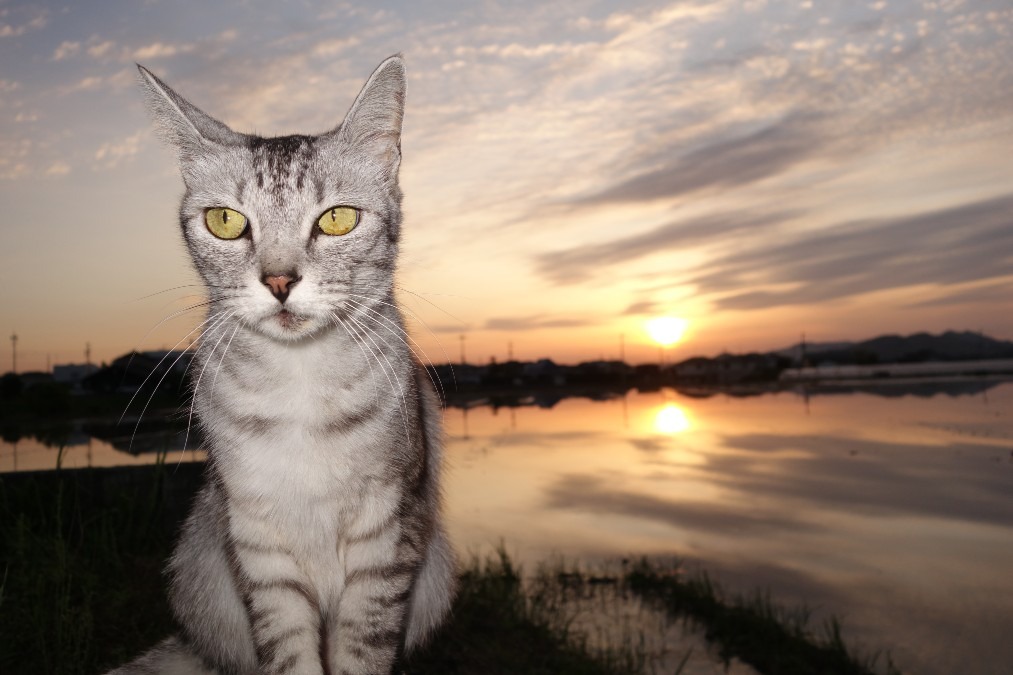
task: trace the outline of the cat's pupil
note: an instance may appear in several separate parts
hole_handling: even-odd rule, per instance
[[[223,211],[222,214],[222,220],[223,224],[227,223],[229,218],[228,213],[227,211]]]
[[[336,221],[336,209],[332,209],[331,214],[332,221]]]

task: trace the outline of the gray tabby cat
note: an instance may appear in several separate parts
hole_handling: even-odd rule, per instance
[[[139,65],[147,101],[163,137],[177,149],[185,188],[180,211],[182,235],[210,295],[210,310],[195,362],[194,408],[208,448],[207,476],[169,563],[170,601],[181,632],[114,673],[322,674],[388,674],[401,653],[419,644],[446,616],[454,591],[454,561],[440,518],[439,476],[441,455],[439,403],[425,370],[415,362],[392,290],[401,221],[398,175],[405,83],[404,63],[398,55],[383,62],[367,81],[340,127],[321,135],[265,138],[237,133],[189,103]]]

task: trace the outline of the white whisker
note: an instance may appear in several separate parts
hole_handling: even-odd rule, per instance
[[[331,313],[334,318],[342,327],[352,340],[360,349],[369,368],[374,389],[374,401],[379,402],[379,394],[378,387],[374,372],[372,367],[372,363],[366,354],[362,344],[355,334],[352,333],[349,328],[333,310]]]
[[[225,357],[233,340],[241,325],[241,322],[237,320],[236,325],[219,361],[212,383],[209,400],[209,407],[213,402],[213,398],[215,390],[215,385]]]
[[[453,314],[445,310],[421,295],[402,286],[397,286],[397,289],[410,294],[420,299],[459,323],[463,329],[467,326],[466,322],[457,317]]]
[[[408,406],[404,391],[399,379],[396,371],[384,352],[371,337],[374,333],[354,317],[350,315],[346,318],[362,330],[365,336],[376,348],[380,355],[386,362],[397,384],[397,389],[395,389],[394,384],[388,376],[388,380],[394,393],[400,392],[401,399],[403,404],[403,418],[406,434],[406,439],[409,446],[411,445],[411,437],[408,424]]]
[[[456,377],[451,360],[438,337],[425,320],[420,317],[409,309],[381,299],[359,294],[348,294],[349,296],[361,298],[389,306],[400,312],[404,312],[423,325],[437,343],[438,346],[443,354],[450,369],[455,392],[458,388]]]
[[[210,351],[199,374],[193,389],[187,427],[182,452],[185,452],[192,424],[194,408],[201,380],[208,365],[211,361],[214,353],[218,346],[222,341],[227,333],[227,329],[222,331],[221,335]],[[231,310],[219,325],[224,325],[225,321],[235,315],[236,310]]]
[[[216,315],[209,315],[207,318],[188,332],[171,348],[166,353],[156,365],[134,393],[116,424],[122,423],[124,417],[138,394],[151,377],[168,357],[171,352],[195,332],[206,324],[214,319]],[[128,361],[125,370],[125,374],[132,361],[133,355]]]
[[[178,362],[188,351],[183,350],[166,370],[158,381],[143,408],[134,427],[128,448],[131,448],[141,421],[147,409],[154,397],[157,393],[162,383]],[[213,323],[208,328],[206,332],[212,330],[224,320],[228,315],[223,318],[223,314],[219,314]],[[155,371],[154,369],[141,386],[142,389],[144,385]],[[159,363],[159,365],[167,358],[168,354]],[[176,343],[177,347],[182,341]],[[201,324],[202,325],[208,321],[206,321]],[[158,367],[156,364],[156,371]],[[138,392],[141,391],[139,387]],[[132,396],[131,401],[134,400]],[[168,352],[171,353],[172,349]],[[135,397],[137,392],[135,392]],[[128,403],[129,408],[130,403]]]
[[[402,327],[381,313],[367,306],[363,303],[353,300],[350,298],[346,300],[354,306],[369,312],[376,317],[363,315],[363,318],[370,319],[393,333],[411,352],[419,363],[425,370],[434,387],[445,401],[446,395],[441,383],[438,383],[424,364],[422,359],[412,346],[405,339],[401,337],[401,333],[410,340],[421,351],[430,365],[434,365],[428,355],[418,342]],[[388,325],[379,324],[380,319]]]

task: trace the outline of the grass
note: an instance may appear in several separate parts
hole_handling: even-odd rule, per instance
[[[173,626],[164,599],[164,586],[160,570],[172,542],[174,524],[169,522],[163,506],[165,471],[156,471],[154,479],[143,488],[120,488],[59,473],[27,479],[0,478],[0,575],[5,579],[0,604],[0,673],[96,673],[103,665],[128,659],[143,645],[152,643],[156,635],[167,634]]]
[[[62,471],[0,478],[0,663],[4,675],[58,673],[62,675],[95,674],[129,660],[174,631],[161,570],[201,476],[201,466]],[[630,675],[654,670],[641,628],[626,630],[616,639],[593,639],[593,632],[576,620],[578,610],[616,617],[627,596],[637,597],[667,613],[672,620],[689,620],[703,628],[708,641],[726,661],[736,657],[766,674],[872,674],[875,660],[856,657],[843,642],[839,623],[832,619],[819,630],[811,630],[807,612],[780,610],[768,597],[730,598],[704,574],[691,579],[643,561],[623,574],[601,576],[549,566],[528,577],[502,551],[484,559],[474,558],[462,571],[452,617],[426,648],[411,655],[401,668],[406,675],[540,674]],[[887,657],[885,673],[897,673]],[[682,672],[686,659],[673,672]]]
[[[632,646],[616,649],[591,648],[583,636],[570,631],[571,616],[558,589],[547,575],[540,575],[525,587],[520,571],[501,550],[497,556],[482,561],[475,558],[461,576],[459,594],[454,606],[452,619],[435,637],[427,648],[409,659],[404,670],[409,675],[428,673],[502,675],[528,674],[533,675],[618,675],[644,672],[645,655]]]
[[[683,575],[681,569],[664,569],[642,559],[625,577],[630,591],[663,608],[671,617],[689,620],[703,629],[708,643],[715,647],[724,661],[736,658],[767,675],[872,675],[879,672],[900,675],[887,654],[881,669],[876,668],[881,655],[863,656],[856,653],[844,643],[840,621],[833,616],[814,630],[809,611],[803,608],[793,610],[778,606],[765,594],[731,597],[705,573],[694,576]]]

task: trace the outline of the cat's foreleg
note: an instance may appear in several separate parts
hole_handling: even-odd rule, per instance
[[[339,616],[331,621],[329,645],[331,671],[343,675],[388,675],[403,641],[407,608],[420,561],[417,547],[401,526],[392,526],[375,534],[345,543],[346,576],[339,606]]]
[[[320,652],[320,631],[321,611],[319,602],[291,554],[283,548],[236,536],[233,529],[232,553],[237,584],[248,613],[258,664],[258,672],[264,675],[324,675]]]

